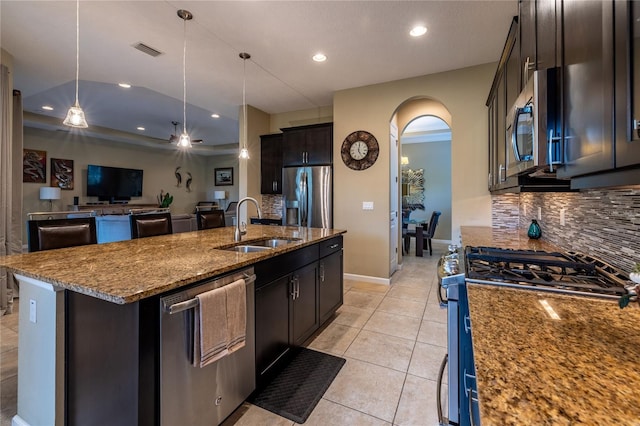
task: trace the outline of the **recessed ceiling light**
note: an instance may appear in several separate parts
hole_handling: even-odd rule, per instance
[[[127,83],[118,83],[118,86],[122,88],[131,88],[131,85]]]
[[[219,118],[220,116],[220,115],[215,113],[210,115],[212,116],[210,117],[215,118]]]
[[[413,28],[412,28],[410,32],[410,35],[414,37],[418,37],[423,35],[426,34],[427,30],[428,29],[424,26],[417,26]]]
[[[326,61],[327,57],[322,53],[317,53],[311,58],[315,61],[318,62],[322,62]]]
[[[146,130],[145,129],[145,127],[139,126],[138,125],[137,130],[142,131]]]
[[[47,105],[43,105],[41,108],[44,110],[51,111],[55,109],[51,106]]]

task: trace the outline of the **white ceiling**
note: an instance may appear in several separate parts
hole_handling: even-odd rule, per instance
[[[246,51],[253,56],[246,64],[246,103],[269,113],[279,113],[331,105],[334,91],[457,69],[498,60],[513,16],[517,14],[517,0],[475,1],[82,1],[80,5],[80,102],[90,126],[84,133],[107,134],[113,139],[133,140],[132,133],[145,135],[137,142],[172,148],[165,140],[174,132],[171,120],[182,122],[182,73],[184,21],[177,16],[177,9],[188,9],[195,17],[187,23],[187,129],[192,137],[206,140],[201,153],[234,152],[238,141],[238,111],[242,101],[243,60],[237,55]],[[25,1],[1,0],[0,5],[0,45],[15,58],[14,86],[22,91],[26,124],[46,128],[58,127],[75,96],[75,1]],[[132,48],[140,41],[164,53],[154,58]],[[428,34],[419,38],[411,38],[407,33],[416,23],[428,26]],[[329,59],[323,63],[314,63],[310,57],[321,50]],[[128,82],[135,87],[126,90],[118,87],[117,82]],[[54,105],[54,112],[42,111],[41,105]],[[136,131],[136,126],[145,126],[145,132]],[[219,119],[210,118],[211,113],[221,114]],[[40,115],[56,117],[47,120]]]

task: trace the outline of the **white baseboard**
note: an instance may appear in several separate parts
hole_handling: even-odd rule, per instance
[[[391,284],[391,278],[384,278],[367,276],[354,274],[344,273],[344,279],[378,284],[389,285]]]

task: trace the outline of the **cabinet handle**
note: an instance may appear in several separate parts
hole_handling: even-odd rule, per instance
[[[489,172],[488,177],[488,187],[491,188],[492,186],[492,174],[493,173]]]
[[[292,300],[295,300],[296,298],[295,285],[295,277],[291,277],[290,284],[290,289],[291,287],[290,293]]]
[[[338,245],[340,244],[336,243],[334,245],[333,243],[330,247],[329,245],[329,249],[334,249],[340,246]]]
[[[502,179],[503,173],[504,171],[505,172],[505,168],[504,165],[500,164],[499,167],[499,171],[498,180],[499,182],[503,182],[506,180],[506,176],[504,180],[503,177]],[[505,175],[507,173],[504,173]]]
[[[559,147],[562,140],[561,136],[554,137],[554,131],[552,128],[549,132],[548,149],[548,154],[547,163],[549,166],[549,171],[552,172],[554,171],[553,166],[555,165],[562,164],[561,158],[555,159],[553,155],[554,151],[554,144],[558,144]]]
[[[324,262],[320,263],[320,278],[321,282],[323,282],[325,281],[325,277]]]
[[[470,332],[471,328],[470,315],[469,317],[468,315],[464,317],[464,326],[465,332],[468,334]]]
[[[296,299],[300,297],[300,285],[299,278],[300,277],[296,276]]]

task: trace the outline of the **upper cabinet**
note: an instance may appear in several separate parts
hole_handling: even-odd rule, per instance
[[[510,116],[514,98],[532,79],[534,71],[552,70],[554,88],[551,103],[555,130],[552,135],[541,125],[536,129],[539,147],[552,147],[554,168],[559,182],[571,182],[571,189],[578,189],[636,184],[640,183],[640,62],[640,43],[634,35],[640,34],[640,1],[607,0],[595,1],[573,0],[520,0],[519,15],[515,21],[518,29],[513,35],[514,22],[509,33],[487,104],[489,108],[489,188],[494,192],[521,185],[524,177],[519,175],[514,185],[514,177],[507,174],[511,142],[504,132],[511,124],[504,118]],[[565,190],[560,187],[550,190]]]
[[[282,156],[282,134],[277,134],[265,135],[261,136],[261,194],[282,194],[282,169],[283,165]]]
[[[304,166],[327,165],[332,164],[333,130],[333,123],[324,123],[312,125],[281,129],[283,132],[283,166]]]
[[[614,77],[613,38],[613,3],[609,1],[564,0],[562,4],[563,64],[562,111],[564,146],[564,166],[557,171],[560,177],[572,177],[611,169],[615,166],[613,146],[613,97]]]
[[[617,167],[631,166],[640,163],[640,1],[616,1],[614,5],[615,21],[615,44],[616,66],[615,86],[616,114],[615,118],[616,126],[616,154],[615,159]]]

